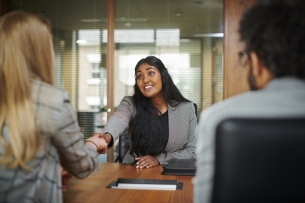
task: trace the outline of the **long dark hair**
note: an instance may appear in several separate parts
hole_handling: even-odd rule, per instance
[[[161,132],[161,124],[160,120],[158,116],[158,111],[149,98],[145,97],[141,92],[135,80],[134,93],[132,97],[132,101],[136,109],[136,114],[132,119],[129,124],[129,133],[131,144],[130,155],[134,156],[145,155],[150,155],[155,156],[160,154],[165,151],[166,144],[163,140],[163,136]],[[141,64],[148,64],[158,69],[161,75],[162,83],[162,89],[164,100],[171,106],[176,106],[180,103],[189,101],[181,94],[179,90],[173,82],[173,81],[167,70],[161,60],[156,57],[152,56],[148,56],[148,57],[141,59],[137,64],[135,68],[135,74]]]

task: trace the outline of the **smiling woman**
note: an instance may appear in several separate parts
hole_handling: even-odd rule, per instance
[[[110,145],[115,141],[124,130],[128,129],[129,138],[131,143],[130,151],[124,156],[123,163],[131,163],[136,162],[136,168],[148,168],[164,164],[173,158],[178,159],[194,158],[195,152],[196,139],[194,134],[196,128],[197,120],[193,103],[186,99],[179,91],[161,60],[153,56],[149,56],[140,60],[135,67],[135,79],[134,92],[133,96],[128,96],[124,97],[116,111],[107,123],[104,129],[104,136]]]
[[[162,89],[162,84],[161,75],[158,69],[157,68],[146,63],[144,63],[140,65],[136,71],[136,83],[142,94],[147,97],[154,101],[152,102],[155,103],[160,103],[161,101],[166,108],[165,108],[167,111],[167,106],[166,103],[163,98]],[[161,108],[163,107],[159,108],[158,109],[160,113],[164,113]]]

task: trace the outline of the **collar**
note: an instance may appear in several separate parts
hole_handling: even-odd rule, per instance
[[[305,87],[305,79],[299,79],[295,77],[283,77],[279,78],[275,78],[268,83],[264,89],[265,90],[269,91],[270,90],[274,91],[275,90],[285,90],[290,89],[294,90],[299,89],[304,89]]]

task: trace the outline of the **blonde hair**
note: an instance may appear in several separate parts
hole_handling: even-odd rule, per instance
[[[43,21],[35,15],[20,11],[16,11],[5,15],[0,18],[0,91],[0,143],[3,147],[4,153],[0,158],[0,164],[10,168],[22,167],[28,169],[27,162],[34,158],[40,148],[40,138],[35,121],[36,111],[32,101],[32,85],[33,79],[38,78],[44,82],[52,84],[52,71],[53,61],[52,46],[51,42],[52,38],[50,31]],[[4,137],[4,125],[8,130],[9,139]]]

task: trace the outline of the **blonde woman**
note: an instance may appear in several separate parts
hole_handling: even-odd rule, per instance
[[[36,16],[20,11],[15,11],[0,18],[0,146],[0,202],[62,202],[61,165],[69,173],[79,178],[85,178],[95,169],[98,163],[97,157],[99,152],[105,153],[107,145],[104,139],[98,137],[98,135],[90,137],[84,144],[82,135],[72,108],[69,102],[66,92],[52,86],[52,69],[54,57],[52,43],[52,37],[48,25]]]

